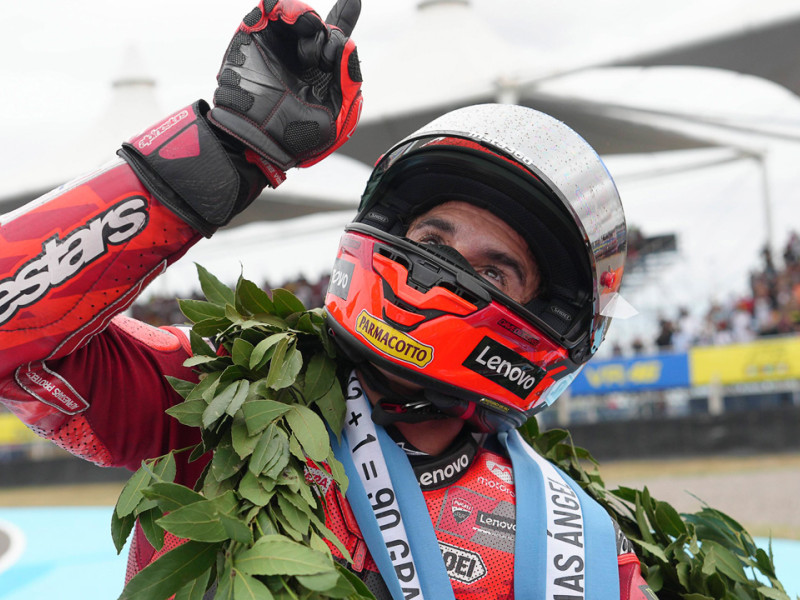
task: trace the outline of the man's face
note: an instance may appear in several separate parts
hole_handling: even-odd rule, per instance
[[[446,245],[458,251],[481,276],[517,302],[525,303],[534,296],[540,281],[539,269],[526,242],[513,228],[489,211],[461,201],[451,201],[436,206],[413,220],[405,236],[416,242]]]

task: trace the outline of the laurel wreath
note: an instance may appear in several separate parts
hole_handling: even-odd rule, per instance
[[[212,593],[216,600],[276,600],[373,599],[363,582],[332,556],[332,546],[349,562],[349,553],[325,525],[324,493],[304,476],[307,466],[326,471],[344,494],[347,486],[346,474],[332,453],[328,431],[342,431],[345,403],[342,384],[351,367],[338,357],[328,336],[323,309],[308,309],[287,290],[275,289],[271,296],[242,276],[232,290],[198,264],[199,282],[207,300],[179,300],[182,312],[193,323],[190,339],[193,356],[183,364],[200,372],[198,383],[168,378],[184,401],[166,411],[186,426],[201,428],[202,443],[182,451],[191,453],[190,460],[213,455],[194,489],[174,483],[177,451],[143,462],[122,490],[112,517],[112,537],[119,554],[138,520],[149,542],[158,550],[163,548],[165,531],[186,540],[137,573],[124,588],[120,600],[201,600]],[[646,488],[607,490],[590,452],[573,445],[566,430],[539,431],[536,419],[530,419],[519,431],[540,454],[562,469],[609,512],[635,547],[645,578],[661,600],[790,600],[775,573],[771,544],[767,551],[757,547],[749,533],[732,518],[708,506],[693,514],[679,514],[670,504],[653,499]],[[222,356],[207,343],[208,338],[223,350]]]
[[[771,542],[766,551],[756,545],[751,535],[735,520],[723,512],[706,505],[695,513],[678,513],[669,503],[652,498],[646,486],[641,490],[625,487],[607,490],[600,474],[598,463],[587,450],[574,445],[567,431],[558,429],[541,432],[535,419],[530,419],[519,431],[539,453],[566,472],[616,520],[623,532],[634,545],[641,564],[642,574],[660,600],[790,600],[775,571]]]
[[[183,363],[201,373],[197,383],[169,377],[170,384],[185,400],[166,411],[186,426],[201,428],[203,442],[183,452],[191,452],[190,461],[212,453],[212,457],[194,489],[173,483],[176,471],[175,452],[144,462],[123,488],[112,517],[112,538],[120,553],[137,518],[149,542],[158,550],[163,548],[165,531],[188,541],[167,552],[134,576],[122,591],[121,599],[154,600],[175,596],[176,600],[199,600],[216,585],[214,598],[237,600],[275,599],[374,598],[363,583],[333,557],[330,545],[349,561],[349,553],[325,525],[324,491],[304,477],[306,466],[326,471],[344,493],[348,480],[332,452],[328,431],[341,432],[345,402],[337,370],[337,363],[321,309],[308,310],[288,290],[274,290],[271,296],[243,277],[232,290],[198,265],[200,283],[207,300],[179,300],[181,311],[193,322],[190,339],[193,356]],[[211,339],[223,352],[215,351],[206,340]]]

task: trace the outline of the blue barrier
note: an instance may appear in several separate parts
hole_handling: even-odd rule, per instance
[[[0,557],[0,600],[76,600],[117,598],[122,591],[127,559],[127,548],[117,557],[110,535],[111,507],[77,507],[73,508],[0,508],[0,533],[9,532],[3,539],[11,539],[11,546]],[[800,541],[773,540],[772,544],[777,574],[792,599],[800,594]],[[768,540],[759,538],[755,540],[760,547],[767,548]]]
[[[603,394],[613,392],[628,392],[685,387],[689,386],[689,361],[687,353],[673,353],[622,359],[593,360],[588,363],[575,379],[570,388],[573,395]]]

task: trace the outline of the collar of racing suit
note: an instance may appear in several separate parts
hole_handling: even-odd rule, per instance
[[[477,455],[480,445],[475,435],[485,438],[485,434],[474,434],[466,427],[462,430],[446,450],[439,454],[434,456],[421,451],[408,442],[394,426],[388,426],[384,428],[390,436],[406,454],[422,490],[427,491],[443,488],[456,482],[469,468]]]

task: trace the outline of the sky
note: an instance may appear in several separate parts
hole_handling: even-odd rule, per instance
[[[692,3],[628,0],[533,2],[518,0],[471,0],[475,28],[461,28],[462,22],[420,21],[416,0],[363,0],[362,16],[355,30],[364,75],[365,119],[419,102],[429,90],[409,87],[405,70],[408,55],[430,51],[431,81],[442,79],[459,90],[455,72],[443,71],[443,55],[455,54],[474,67],[476,81],[498,55],[508,59],[497,69],[525,79],[544,79],[543,90],[573,98],[600,98],[613,104],[665,108],[693,115],[714,115],[760,124],[780,116],[780,127],[798,127],[800,108],[796,96],[767,83],[702,71],[586,70],[591,66],[661,47],[670,47],[800,13],[796,0],[700,0]],[[41,0],[34,5],[10,0],[0,4],[0,195],[21,174],[32,173],[43,180],[80,154],[87,132],[96,127],[112,97],[111,83],[119,74],[131,46],[137,48],[144,70],[156,80],[157,111],[163,115],[200,97],[211,98],[221,57],[241,18],[254,3],[235,0],[225,2],[140,0],[135,3]],[[635,293],[640,307],[650,314],[674,311],[679,304],[699,304],[713,295],[727,297],[745,292],[747,271],[758,266],[758,250],[766,232],[759,165],[745,159],[689,176],[641,179],[635,175],[681,157],[614,157],[607,161],[620,186],[629,220],[651,234],[682,230],[681,260],[663,270],[677,270]],[[794,200],[798,156],[796,145],[676,122],[673,126],[750,151],[768,151],[769,192],[773,196],[775,240],[780,244],[793,224],[800,222]],[[319,13],[326,15],[333,1],[313,2]],[[313,168],[302,177],[313,182]],[[500,45],[511,53],[497,55]],[[704,223],[727,224],[709,229]],[[108,155],[114,152],[116,142],[109,144]],[[746,216],[727,223],[725,217]],[[147,124],[137,124],[130,134]]]

